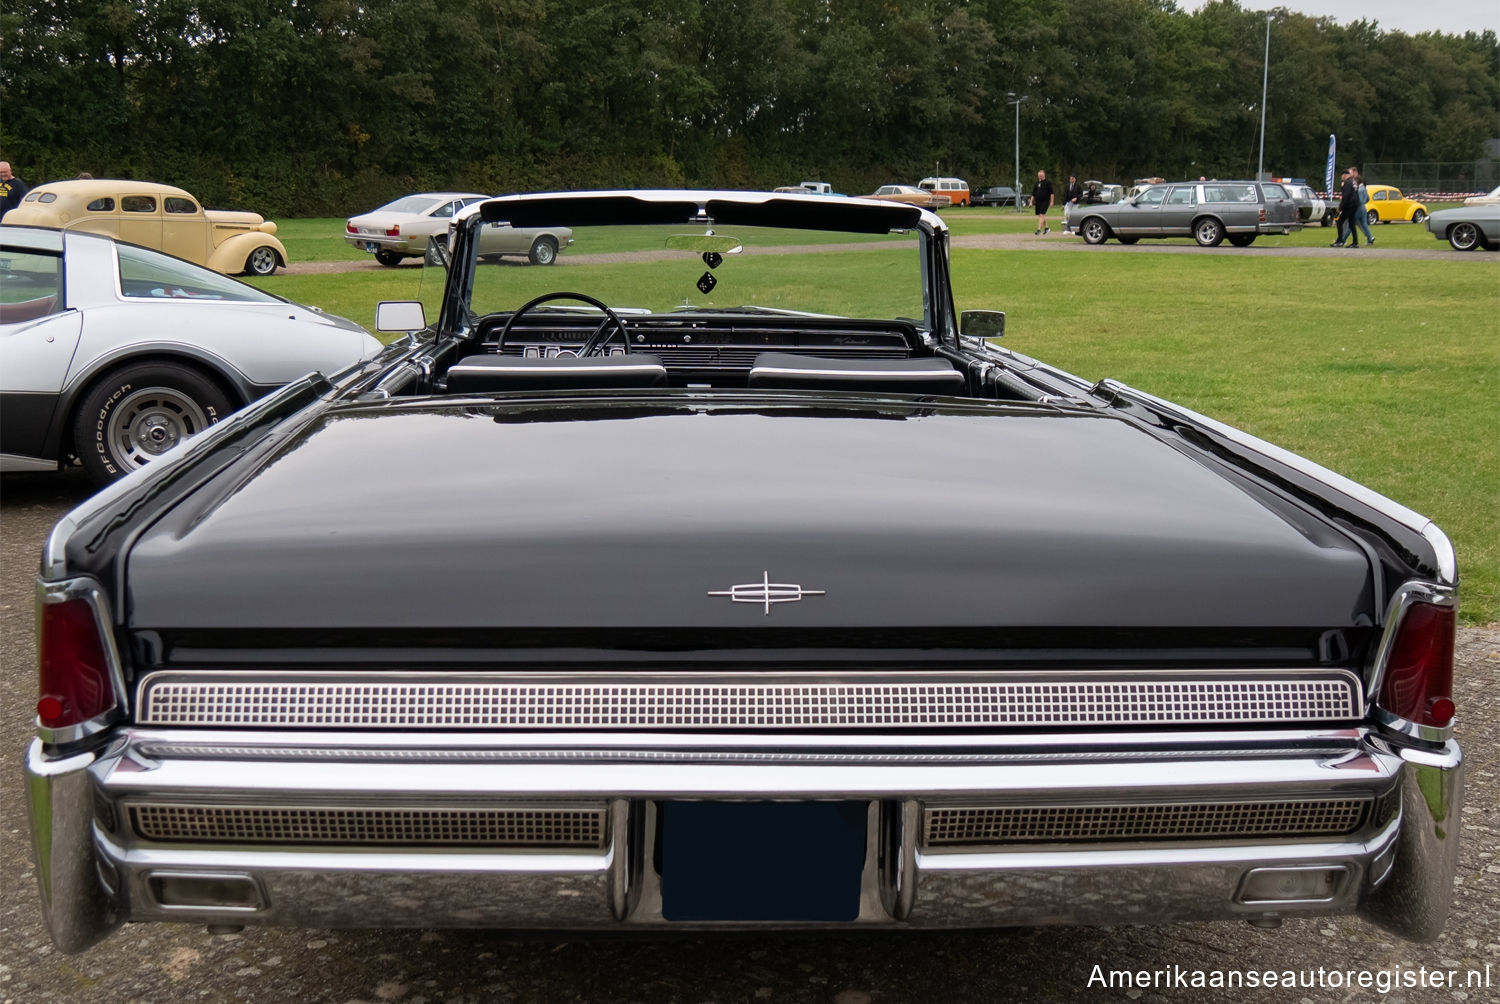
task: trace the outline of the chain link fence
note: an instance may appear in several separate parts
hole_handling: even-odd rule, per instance
[[[1490,191],[1500,184],[1500,159],[1487,158],[1472,161],[1456,162],[1412,162],[1366,163],[1363,172],[1366,183],[1392,185],[1410,197],[1428,194],[1468,195]]]

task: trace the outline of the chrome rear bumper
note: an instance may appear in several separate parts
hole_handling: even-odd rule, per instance
[[[533,736],[525,747],[495,745],[493,737],[144,731],[123,734],[101,752],[56,759],[34,742],[26,767],[46,918],[60,949],[81,951],[125,920],[304,926],[391,926],[571,929],[805,927],[807,922],[673,922],[664,913],[658,860],[665,805],[681,802],[860,802],[866,823],[857,912],[845,926],[965,927],[1159,922],[1360,912],[1405,937],[1428,940],[1440,932],[1451,890],[1462,789],[1461,753],[1452,742],[1438,752],[1388,749],[1361,730],[1119,736],[842,738],[835,743],[784,737],[634,735]],[[1254,824],[1268,814],[1303,821],[1293,838]],[[982,817],[976,830],[941,828],[972,809]]]

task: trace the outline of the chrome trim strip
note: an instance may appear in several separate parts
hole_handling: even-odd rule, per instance
[[[1385,729],[1407,737],[1429,742],[1444,743],[1451,738],[1454,726],[1435,728],[1404,719],[1376,706],[1390,657],[1403,619],[1408,608],[1417,602],[1453,608],[1457,603],[1457,592],[1452,586],[1412,580],[1399,586],[1387,604],[1382,633],[1366,671],[1366,711]]]
[[[47,745],[64,745],[98,734],[123,715],[128,715],[130,707],[130,693],[125,684],[121,657],[116,643],[108,598],[96,581],[86,576],[59,581],[37,580],[36,586],[38,619],[43,606],[77,600],[84,600],[91,608],[104,652],[115,706],[111,710],[81,723],[56,729],[43,726],[38,718],[34,718],[36,733]],[[38,647],[40,647],[40,630],[38,626]]]
[[[56,471],[60,467],[57,459],[46,459],[6,453],[0,453],[0,472],[35,472]]]
[[[837,681],[817,674],[412,673],[154,672],[140,681],[139,721],[146,726],[358,729],[433,728],[461,730],[528,729],[634,731],[668,729],[713,730],[833,730],[1094,727],[1117,724],[1142,725],[1262,724],[1353,721],[1364,711],[1359,679],[1351,670],[1325,669],[1033,672],[998,671],[923,675],[887,672],[845,673]]]
[[[1422,529],[1422,534],[1435,551],[1440,584],[1456,587],[1458,578],[1456,553],[1450,538],[1434,523],[1430,522]]]
[[[1160,412],[1199,425],[1224,438],[1319,480],[1415,532],[1422,533],[1432,523],[1430,519],[1371,489],[1299,455],[1228,425],[1115,380],[1103,379],[1095,387],[1128,399],[1132,398]]]

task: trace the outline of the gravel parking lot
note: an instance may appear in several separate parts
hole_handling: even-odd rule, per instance
[[[441,1004],[500,1001],[681,1002],[817,1001],[850,1004],[1011,1000],[1404,1001],[1500,999],[1500,701],[1500,624],[1460,631],[1458,670],[1459,736],[1470,762],[1455,906],[1443,938],[1431,945],[1408,944],[1356,919],[1288,921],[1280,930],[1264,931],[1240,923],[1181,924],[1157,928],[1054,928],[911,935],[731,937],[722,939],[545,941],[512,939],[490,932],[248,930],[238,935],[209,935],[202,927],[154,925],[127,928],[85,954],[68,957],[54,951],[40,920],[19,767],[35,702],[32,591],[38,552],[51,525],[89,492],[80,473],[6,476],[0,483],[0,723],[9,760],[0,797],[4,896],[0,908],[0,1002],[175,1002],[179,1001],[370,1002]],[[1180,987],[1194,972],[1295,971],[1323,985],[1253,990]],[[1152,971],[1147,988],[1108,984],[1111,970]],[[1381,993],[1379,983],[1425,968],[1411,977],[1427,984]],[[1432,969],[1458,971],[1455,985],[1433,986]],[[1470,969],[1486,984],[1465,986]],[[1360,972],[1371,973],[1369,989],[1359,988]]]

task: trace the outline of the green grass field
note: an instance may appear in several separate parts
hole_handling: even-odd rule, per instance
[[[1279,258],[1218,254],[1057,253],[956,248],[952,256],[955,291],[960,307],[1004,309],[1008,315],[1006,345],[1095,381],[1109,376],[1221,420],[1315,460],[1436,520],[1455,541],[1463,577],[1461,611],[1466,623],[1500,621],[1500,253],[1450,253],[1437,261],[1408,261],[1350,252],[1345,257]],[[414,267],[324,275],[276,276],[257,282],[266,289],[371,324],[376,300],[418,298],[424,269]],[[283,222],[281,233],[294,260],[342,260],[366,257],[341,242],[342,220]],[[1002,209],[945,210],[955,233],[1031,232],[1032,216]],[[1446,249],[1420,226],[1393,224],[1376,227],[1377,246]],[[553,270],[519,266],[509,273],[522,288],[545,292],[558,284]],[[1313,229],[1256,243],[1316,246],[1331,240],[1330,230]],[[597,294],[642,288],[640,272],[623,273]],[[873,250],[856,255],[874,276],[887,252]],[[774,264],[794,275],[796,255]],[[861,289],[859,270],[853,270],[849,290]]]

